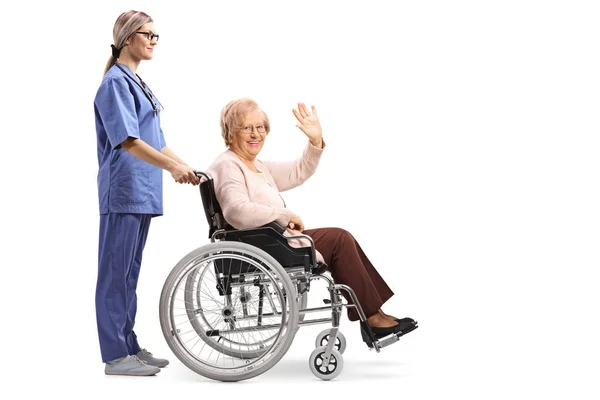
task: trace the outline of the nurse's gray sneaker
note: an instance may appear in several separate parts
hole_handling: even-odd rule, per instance
[[[151,366],[162,368],[168,365],[169,361],[168,360],[154,357],[152,353],[151,353],[145,349],[141,349],[136,355],[140,360]]]
[[[118,375],[141,376],[150,376],[160,372],[160,369],[154,366],[149,365],[142,361],[136,355],[131,355],[105,363],[105,374],[110,375]]]

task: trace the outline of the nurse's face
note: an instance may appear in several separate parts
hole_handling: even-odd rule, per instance
[[[267,133],[258,131],[264,130],[265,125],[263,113],[259,110],[255,110],[246,114],[242,125],[237,128],[234,134],[230,145],[230,149],[247,160],[253,161],[262,149]]]
[[[147,34],[139,33],[134,33],[128,40],[129,53],[133,59],[137,61],[146,60],[151,60],[153,57],[153,50],[157,43],[156,37],[149,41]],[[153,23],[146,23],[135,32],[141,32],[155,34],[156,32]]]

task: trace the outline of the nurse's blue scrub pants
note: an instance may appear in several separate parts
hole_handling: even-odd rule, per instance
[[[99,257],[99,266],[96,293],[96,309],[99,338],[103,363],[122,357],[135,354],[140,351],[136,336],[133,330],[137,306],[136,290],[144,248],[152,216],[148,214],[136,214],[108,213],[100,216]]]

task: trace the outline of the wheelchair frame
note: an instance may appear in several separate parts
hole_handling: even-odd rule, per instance
[[[168,344],[176,356],[192,370],[211,379],[230,381],[248,379],[263,373],[275,365],[288,349],[297,330],[302,326],[331,323],[332,327],[321,332],[315,341],[316,347],[309,359],[309,366],[314,375],[324,380],[334,379],[343,369],[342,354],[346,347],[346,339],[339,329],[341,313],[344,307],[353,307],[357,310],[367,346],[377,351],[398,341],[402,334],[391,334],[378,340],[374,336],[354,291],[347,285],[335,283],[324,265],[318,263],[314,241],[307,235],[284,236],[285,229],[274,222],[258,228],[235,230],[227,224],[215,196],[213,180],[207,173],[196,171],[197,177],[204,178],[199,187],[209,228],[210,243],[193,251],[176,265],[167,279],[162,291],[159,311],[162,330]],[[307,308],[307,296],[312,281],[319,279],[326,281],[330,300],[323,300],[327,306]],[[210,356],[217,351],[217,361],[213,362],[194,354],[191,348],[186,344],[196,338],[189,339],[182,337],[189,334],[196,335],[210,347]],[[213,269],[216,294],[212,286],[202,286],[203,277]],[[306,314],[331,310],[331,317],[305,320]],[[287,243],[291,239],[304,239],[310,243],[310,247],[294,248]],[[262,336],[257,340],[254,334],[279,328],[278,332],[267,338]],[[220,355],[232,357],[232,366],[218,365]],[[203,307],[201,297],[208,294],[206,302],[214,302],[219,310]],[[238,337],[248,333],[250,344],[227,338],[231,335]],[[349,294],[353,304],[342,301],[342,290]],[[258,302],[254,307],[254,314],[249,313],[250,303],[256,297]],[[230,329],[214,329],[215,320]],[[178,309],[185,309],[185,314],[177,314],[176,302],[181,303]],[[240,326],[247,320],[257,321],[254,325]],[[179,327],[191,325],[183,334]],[[265,312],[265,298],[271,312]],[[263,325],[263,319],[271,320],[271,324]],[[181,290],[184,299],[176,299]],[[206,317],[206,312],[213,312],[214,316]],[[228,260],[228,273],[224,270]]]

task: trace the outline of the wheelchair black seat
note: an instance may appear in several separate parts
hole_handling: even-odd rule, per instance
[[[221,208],[216,198],[213,179],[205,173],[195,172],[205,178],[199,185],[203,206],[209,227],[209,238],[230,241],[238,241],[250,244],[264,251],[276,259],[284,268],[303,267],[307,272],[320,273],[326,269],[326,264],[318,263],[313,258],[313,252],[311,247],[302,247],[298,248],[290,246],[287,239],[283,234],[286,229],[274,221],[259,228],[238,230],[231,226],[225,219]],[[227,267],[230,273],[244,273],[249,266],[240,261],[239,265],[228,265]],[[226,267],[222,264],[218,269]]]

